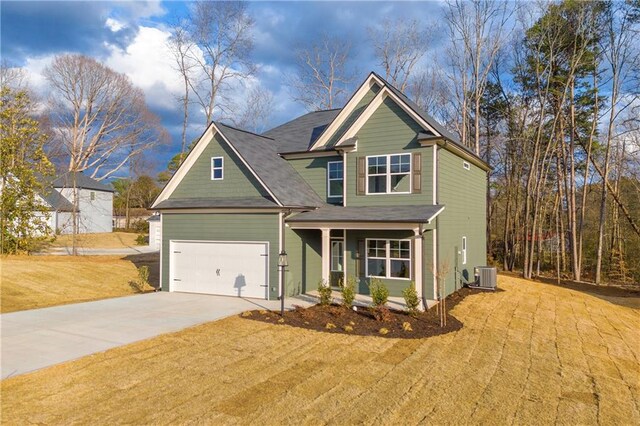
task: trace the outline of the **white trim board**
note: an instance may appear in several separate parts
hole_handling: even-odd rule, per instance
[[[320,147],[325,146],[331,137],[340,127],[356,107],[373,85],[374,83],[383,89],[384,83],[380,80],[371,72],[369,75],[340,112],[321,134],[311,147],[310,152]]]
[[[421,125],[423,129],[428,130],[438,137],[442,137],[442,135],[432,126],[421,117],[401,99],[394,94],[388,87],[384,86],[366,108],[354,123],[346,130],[337,143],[337,145],[350,138],[356,136],[357,133],[378,109],[388,96],[419,124]]]
[[[408,223],[386,222],[290,222],[286,225],[292,229],[323,229],[321,228],[332,229],[359,230],[406,230],[411,231],[421,225],[418,223]]]

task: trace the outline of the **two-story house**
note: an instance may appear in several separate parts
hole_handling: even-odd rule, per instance
[[[367,294],[370,277],[380,277],[388,287],[392,296],[398,296],[413,280],[423,300],[436,298],[435,278],[439,267],[447,267],[446,294],[456,290],[462,277],[472,281],[475,267],[486,264],[485,240],[487,164],[459,143],[458,139],[377,74],[371,73],[342,109],[312,112],[258,135],[215,122],[210,125],[151,207],[161,212],[161,285],[163,290],[277,299],[283,282],[286,296],[315,290],[320,279],[334,286],[345,274],[358,278],[358,292]],[[288,266],[282,278],[277,260],[282,250],[288,254]]]

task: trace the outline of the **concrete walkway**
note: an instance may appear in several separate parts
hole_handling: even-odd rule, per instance
[[[261,309],[279,309],[280,302],[219,296],[179,293],[159,292],[104,300],[9,313],[0,315],[1,366],[0,375],[2,379],[32,371],[144,339],[237,314],[246,310]],[[287,304],[309,305],[309,301],[288,298]]]

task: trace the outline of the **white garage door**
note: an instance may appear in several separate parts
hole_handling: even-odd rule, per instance
[[[262,242],[246,242],[170,241],[170,269],[171,291],[202,293],[266,299],[268,287],[268,243]]]

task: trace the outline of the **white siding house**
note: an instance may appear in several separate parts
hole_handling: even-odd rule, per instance
[[[113,189],[109,186],[95,180],[81,173],[75,174],[75,183],[72,174],[68,173],[61,176],[54,181],[52,187],[73,206],[76,199],[74,195],[74,186],[77,193],[78,221],[78,233],[97,233],[112,232],[113,204]],[[51,216],[57,216],[56,229],[61,233],[71,233],[73,229],[71,213],[62,215],[59,213]]]

